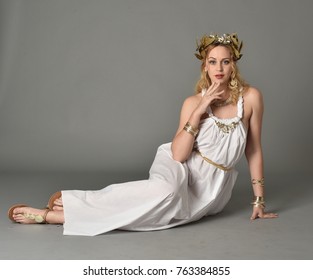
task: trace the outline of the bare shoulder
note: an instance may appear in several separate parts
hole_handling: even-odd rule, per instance
[[[263,100],[262,93],[257,89],[253,87],[250,87],[245,90],[243,94],[244,102],[244,122],[247,128],[248,126],[249,128],[249,124],[252,119],[252,116],[262,116],[263,112]]]
[[[201,98],[201,94],[199,94],[201,93],[190,96],[185,99],[184,104],[191,105],[196,104],[194,103],[198,103]]]
[[[263,97],[261,91],[256,88],[252,87],[250,87],[246,89],[243,94],[244,100],[246,104],[252,107],[263,104]]]
[[[195,94],[197,95],[193,95],[186,98],[183,105],[183,110],[186,111],[193,111],[195,108],[199,103],[201,99],[201,94]]]

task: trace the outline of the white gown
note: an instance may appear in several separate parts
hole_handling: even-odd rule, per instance
[[[149,173],[149,179],[110,185],[102,189],[94,191],[67,190],[62,192],[65,219],[63,235],[78,235],[93,236],[117,229],[136,231],[148,231],[165,229],[195,221],[205,216],[215,214],[221,211],[229,200],[238,174],[234,167],[244,153],[247,132],[241,120],[243,113],[243,99],[240,95],[237,106],[237,116],[231,119],[218,119],[212,113],[212,109],[208,109],[209,117],[200,122],[200,131],[195,142],[199,151],[206,157],[216,163],[220,164],[232,170],[225,171],[206,161],[197,153],[193,152],[188,160],[183,164],[172,159],[171,143],[164,144],[159,147]]]

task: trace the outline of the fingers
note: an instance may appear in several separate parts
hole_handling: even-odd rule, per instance
[[[219,83],[213,83],[206,92],[203,96],[204,97],[206,97],[206,99],[210,99],[215,100],[215,99],[219,99],[223,98],[221,96],[224,92],[226,90],[223,90],[217,91],[220,85]]]
[[[278,216],[278,214],[276,213],[264,213],[262,218],[265,219],[277,218]]]
[[[221,96],[224,92],[224,90],[217,92],[214,94],[215,99],[221,99],[222,97]]]
[[[208,91],[217,89],[220,85],[220,83],[213,82],[208,89]]]
[[[213,95],[220,85],[220,83],[212,83],[208,89],[205,94],[206,96],[210,96]]]
[[[254,220],[258,218],[258,213],[253,212],[252,216],[249,218],[252,220]]]
[[[276,213],[266,213],[262,211],[256,211],[258,210],[254,211],[253,210],[252,216],[249,218],[252,220],[254,220],[258,218],[263,219],[268,219],[277,218],[278,216],[278,214]]]

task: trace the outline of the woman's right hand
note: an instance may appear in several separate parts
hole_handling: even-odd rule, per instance
[[[222,98],[222,94],[224,93],[224,90],[219,90],[220,84],[221,83],[212,83],[210,87],[207,89],[205,93],[202,97],[198,105],[195,110],[197,111],[199,115],[201,115],[207,112],[207,110],[208,106],[212,104],[214,101],[219,100]]]

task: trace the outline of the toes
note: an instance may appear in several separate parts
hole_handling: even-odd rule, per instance
[[[25,218],[23,215],[19,214],[17,215],[16,215],[13,217],[15,221],[19,223],[23,221]]]
[[[22,214],[15,214],[13,217],[14,221],[18,223],[24,223],[25,221],[25,216]]]
[[[20,207],[16,208],[13,210],[13,215],[23,214],[24,210],[23,212],[24,207],[22,208],[18,208]]]
[[[60,206],[64,205],[62,204],[62,200],[63,199],[59,198],[54,201],[54,205]]]
[[[63,207],[61,206],[53,206],[53,210],[56,211],[62,211],[63,209]]]

